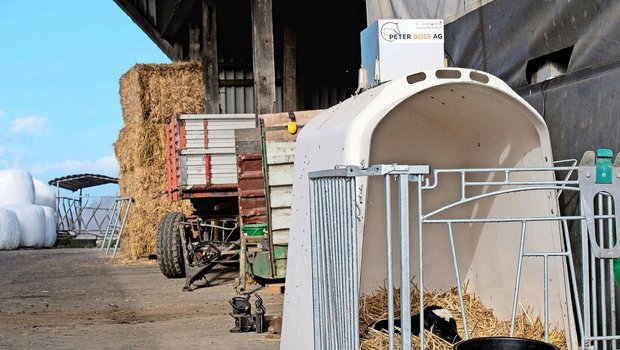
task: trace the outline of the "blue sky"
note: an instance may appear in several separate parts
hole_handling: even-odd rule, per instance
[[[95,173],[118,177],[118,169],[112,146],[123,124],[120,105],[119,88],[119,77],[137,63],[170,63],[168,59],[159,49],[112,0],[68,0],[52,1],[30,0],[0,0],[0,105],[0,169],[21,168],[30,171],[33,177],[45,182],[57,177],[81,173]],[[102,186],[107,190],[116,191],[116,187]]]

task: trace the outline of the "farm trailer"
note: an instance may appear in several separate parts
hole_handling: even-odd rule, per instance
[[[320,110],[261,115],[249,114],[208,114],[175,116],[166,127],[167,194],[172,201],[188,199],[193,204],[193,213],[187,216],[179,212],[166,213],[160,220],[157,235],[157,257],[161,272],[169,278],[186,277],[184,290],[190,290],[193,283],[202,278],[218,264],[240,268],[236,288],[240,292],[246,289],[247,275],[261,284],[284,282],[286,275],[294,150],[297,131]]]

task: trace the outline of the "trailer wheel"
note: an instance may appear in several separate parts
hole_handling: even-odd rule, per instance
[[[163,275],[169,278],[178,278],[185,277],[185,266],[182,247],[182,243],[178,227],[185,219],[182,213],[173,212],[165,214],[161,219],[158,228],[156,244],[158,264]]]

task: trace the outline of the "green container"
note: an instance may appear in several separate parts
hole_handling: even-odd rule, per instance
[[[275,270],[272,277],[272,267],[270,261],[270,255],[268,250],[265,250],[253,253],[248,262],[248,270],[252,272],[253,276],[265,279],[281,279],[286,277],[287,254],[288,246],[286,245],[274,245],[273,256]]]
[[[242,226],[242,231],[248,236],[260,236],[264,235],[264,230],[268,228],[266,223],[258,223],[256,224],[250,224]]]

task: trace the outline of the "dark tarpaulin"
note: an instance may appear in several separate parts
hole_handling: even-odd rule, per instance
[[[594,151],[599,148],[611,148],[616,155],[620,150],[620,103],[618,99],[620,92],[620,60],[612,63],[599,65],[543,82],[534,86],[529,86],[515,90],[529,103],[536,108],[545,120],[549,130],[554,159],[576,159],[579,163],[585,151]],[[578,215],[580,203],[578,193],[566,190],[560,198],[560,208],[564,215]],[[582,234],[579,221],[569,220],[568,224],[571,237],[572,250],[577,262],[581,261]],[[580,289],[582,284],[581,263],[576,265],[576,275]],[[620,309],[620,298],[616,298],[616,309]],[[620,325],[620,313],[615,319]]]
[[[451,65],[482,70],[497,76],[505,81],[543,116],[548,128],[555,160],[570,159],[580,161],[585,151],[594,151],[599,148],[611,148],[616,155],[620,150],[620,38],[620,1],[614,0],[547,1],[535,0],[496,0],[465,15],[445,27],[445,49],[452,59]],[[572,54],[567,58],[566,74],[529,86],[526,69],[528,62],[572,46]],[[566,191],[560,198],[560,208],[564,215],[575,215],[579,213],[579,193]],[[572,250],[577,262],[581,261],[581,233],[578,221],[570,220],[568,224],[570,229]],[[582,285],[581,264],[577,263],[576,273],[579,289]],[[616,301],[616,307],[620,309],[620,297]],[[620,322],[618,314],[615,321]]]
[[[498,76],[514,88],[527,85],[526,66],[528,61],[574,45],[567,69],[568,73],[617,59],[620,54],[620,10],[620,1],[614,0],[551,0],[495,0],[468,13],[445,27],[445,48],[451,59],[451,65],[482,70]]]
[[[620,30],[613,30],[620,27],[620,0],[589,0],[555,1],[525,0],[518,1],[496,0],[469,13],[445,27],[446,51],[457,66],[482,70],[497,76],[505,81],[543,116],[548,127],[555,159],[580,159],[585,151],[608,148],[620,153],[620,103],[617,97],[620,92]],[[526,70],[528,61],[574,45],[565,74],[533,85],[528,85]]]
[[[367,16],[367,23],[370,24],[379,19],[390,19],[394,18],[403,19],[409,18],[414,19],[443,19],[444,23],[448,23],[477,8],[494,0],[436,0],[432,1],[424,0],[365,0]]]

